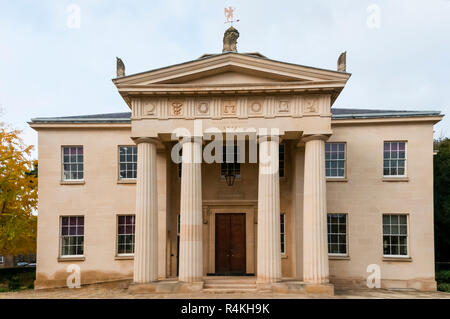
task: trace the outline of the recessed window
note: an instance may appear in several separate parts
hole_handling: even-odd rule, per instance
[[[63,157],[63,180],[68,181],[78,181],[84,179],[84,169],[83,162],[84,158],[83,151],[83,146],[78,146],[74,147],[62,147]]]
[[[65,216],[61,218],[61,256],[82,256],[84,253],[84,216],[71,216],[65,217]]]
[[[396,176],[406,176],[406,142],[384,142],[384,164],[383,173],[385,177]]]
[[[386,256],[408,256],[408,220],[407,215],[395,215],[387,214],[383,216],[383,254]]]
[[[117,255],[134,255],[135,239],[135,215],[118,215],[117,250]]]
[[[280,226],[281,244],[281,254],[286,254],[286,241],[285,224],[285,214],[281,214],[280,217]]]
[[[325,143],[325,153],[326,175],[327,178],[345,178],[345,172],[346,150],[346,143]]]
[[[328,251],[329,255],[347,255],[347,214],[327,214],[328,234]]]
[[[239,178],[241,173],[239,160],[240,158],[240,148],[237,146],[224,146],[223,149],[223,163],[221,163],[221,176],[223,179],[226,175],[231,174],[235,176],[237,178]]]
[[[119,146],[119,179],[136,179],[137,173],[137,146]]]
[[[285,177],[285,144],[280,144],[279,147],[279,176],[281,177]]]

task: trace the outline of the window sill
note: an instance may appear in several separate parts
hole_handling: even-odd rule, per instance
[[[58,262],[66,262],[81,261],[85,261],[85,257],[83,256],[74,256],[72,257],[60,257],[58,258]]]
[[[132,180],[133,179],[128,180],[124,179],[126,180],[118,180],[117,183],[120,184],[135,184],[137,183],[136,179]]]
[[[412,262],[412,258],[410,257],[395,257],[383,256],[383,261],[386,262]]]
[[[328,256],[329,260],[350,260],[350,257],[345,255],[339,256],[341,255],[330,255]]]
[[[286,254],[281,254],[281,258],[284,259],[288,259],[288,255]]]
[[[383,177],[382,181],[385,182],[409,182],[409,178],[407,177]]]
[[[348,179],[346,178],[326,178],[326,182],[348,182]]]
[[[60,184],[63,185],[84,185],[85,183],[85,181],[83,180],[79,180],[81,181],[61,181]]]
[[[115,255],[115,260],[134,260],[134,255],[117,255],[116,257]]]

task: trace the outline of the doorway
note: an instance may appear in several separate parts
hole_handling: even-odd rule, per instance
[[[216,214],[215,227],[215,275],[245,275],[246,271],[246,214],[234,213],[228,214]]]

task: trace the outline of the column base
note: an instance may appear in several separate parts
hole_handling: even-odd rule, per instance
[[[205,283],[203,282],[187,283],[174,280],[168,281],[160,281],[149,283],[141,284],[137,284],[133,283],[128,287],[128,291],[134,294],[157,293],[184,293],[201,292]]]

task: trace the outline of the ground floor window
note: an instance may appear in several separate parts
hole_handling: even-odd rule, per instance
[[[118,215],[117,248],[117,255],[134,255],[135,239],[135,215]]]
[[[407,215],[384,214],[383,217],[383,254],[386,256],[408,256],[408,220]]]
[[[328,230],[328,251],[329,255],[347,255],[347,214],[328,214],[327,218]]]
[[[1,254],[0,257],[0,264],[4,264],[4,258]]]
[[[286,242],[285,225],[285,214],[281,214],[280,217],[280,224],[281,246],[281,254],[286,254]]]
[[[61,218],[61,256],[82,256],[84,253],[84,216],[65,216]]]

